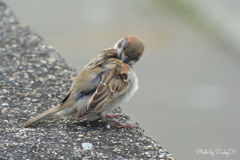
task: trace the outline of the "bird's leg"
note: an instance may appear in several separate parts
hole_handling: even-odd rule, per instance
[[[128,123],[122,123],[112,119],[105,116],[105,117],[102,118],[108,121],[110,121],[110,125],[113,126],[117,126],[125,128],[135,128],[137,127]]]
[[[106,114],[105,117],[110,118],[114,118],[122,116],[121,115],[117,113],[109,113],[111,114]]]

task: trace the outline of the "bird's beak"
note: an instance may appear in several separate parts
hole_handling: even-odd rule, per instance
[[[124,63],[125,61],[128,57],[129,56],[125,56],[125,55],[122,51],[121,58],[121,59]]]

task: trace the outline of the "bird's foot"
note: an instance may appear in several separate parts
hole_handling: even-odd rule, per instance
[[[128,123],[122,123],[115,120],[111,119],[107,117],[104,117],[105,120],[109,121],[111,126],[116,126],[126,128],[136,128],[136,126],[134,125],[132,125]]]
[[[117,113],[109,113],[111,114],[106,114],[105,117],[110,118],[114,118],[122,116],[121,115]]]

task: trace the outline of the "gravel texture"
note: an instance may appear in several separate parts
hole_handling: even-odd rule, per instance
[[[119,113],[123,116],[117,119],[122,122],[126,122],[135,123],[138,127],[133,129],[129,129],[114,127],[110,127],[106,121],[100,120],[88,123],[76,121],[74,117],[70,117],[63,119],[54,119],[53,116],[39,122],[29,128],[23,128],[22,123],[41,112],[55,106],[67,94],[76,74],[76,70],[69,65],[65,61],[54,48],[46,43],[41,36],[31,31],[28,25],[15,16],[13,12],[4,2],[0,1],[0,99],[0,159],[163,159],[173,159],[171,154],[164,149],[140,127],[137,123],[133,121],[119,108],[114,111]]]

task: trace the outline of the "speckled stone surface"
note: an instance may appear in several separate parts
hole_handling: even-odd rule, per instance
[[[163,159],[173,159],[171,154],[166,151],[135,122],[134,122],[119,108],[114,111],[122,115],[118,120],[122,122],[127,122],[134,123],[139,127],[132,129],[127,129],[115,127],[110,127],[106,121],[100,120],[88,123],[76,121],[74,117],[70,117],[63,119],[54,119],[54,117],[50,117],[37,123],[29,128],[23,128],[22,123],[41,112],[54,106],[67,94],[73,80],[76,75],[76,70],[66,63],[64,59],[55,51],[53,47],[46,43],[41,36],[31,31],[28,25],[15,16],[13,12],[4,2],[0,1],[0,111],[0,159]]]

